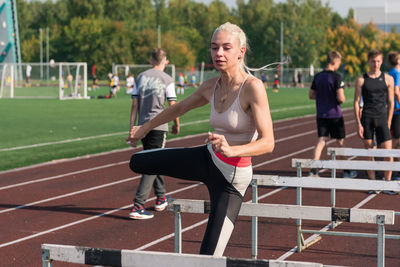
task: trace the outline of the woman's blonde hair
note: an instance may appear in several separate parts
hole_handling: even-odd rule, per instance
[[[212,37],[214,37],[218,32],[223,31],[227,32],[233,35],[239,42],[239,46],[241,47],[245,47],[247,52],[248,51],[250,50],[249,44],[248,44],[246,35],[242,29],[238,26],[229,22],[226,22],[215,29],[215,30]],[[246,64],[246,52],[243,57],[240,58],[240,68],[248,73],[251,71],[271,70],[276,68],[272,68],[270,67],[274,65],[287,64],[289,59],[285,59],[284,62],[275,62],[264,66],[259,68],[249,68]]]
[[[249,48],[247,41],[247,38],[243,30],[238,26],[229,22],[226,22],[215,29],[215,30],[212,37],[214,37],[218,32],[223,31],[227,32],[233,35],[239,42],[239,46],[241,47],[245,47],[247,51]],[[246,68],[246,64],[245,55],[244,56],[240,58],[240,68],[243,70],[247,69]]]

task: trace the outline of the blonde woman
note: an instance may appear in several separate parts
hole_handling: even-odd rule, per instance
[[[178,148],[151,150],[142,151],[133,155],[130,162],[131,169],[137,173],[169,176],[183,179],[203,182],[209,191],[211,206],[211,210],[207,227],[200,250],[200,254],[222,256],[229,240],[246,191],[252,179],[252,170],[251,157],[272,152],[274,148],[274,137],[267,95],[262,81],[246,73],[245,58],[247,47],[247,41],[244,32],[237,26],[228,22],[215,29],[211,41],[211,54],[214,66],[220,72],[220,76],[206,81],[190,96],[184,100],[170,107],[148,122],[139,127],[135,126],[131,129],[128,141],[136,142],[142,138],[153,128],[184,114],[190,110],[210,103],[210,123],[215,132],[208,134],[205,145],[188,148]]]

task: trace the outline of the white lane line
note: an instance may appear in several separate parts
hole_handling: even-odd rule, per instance
[[[31,235],[8,242],[0,244],[0,248],[4,247],[23,242],[24,241],[32,239],[36,237],[44,235],[50,233],[76,225],[89,221],[108,215],[112,214],[119,211],[132,207],[132,203],[119,208],[100,214],[89,217],[76,221],[56,227]],[[167,194],[169,194],[170,195],[196,187],[200,185],[202,183],[198,183],[184,188],[178,189]],[[157,198],[153,197],[149,199],[146,201],[152,201],[156,199]]]
[[[281,160],[295,155],[303,153],[310,150],[314,149],[315,146],[312,146],[305,148],[289,154],[279,157],[275,158],[271,160],[260,163],[259,164],[253,165],[253,168],[257,168],[264,165]],[[336,141],[337,140],[333,139],[326,142],[326,145],[328,145]],[[350,134],[346,136],[349,137],[351,137],[357,135],[356,131]]]
[[[35,205],[40,204],[47,202],[52,201],[59,199],[76,195],[83,193],[85,193],[99,189],[100,189],[111,186],[135,180],[140,178],[142,176],[138,175],[140,176],[136,176],[121,180],[93,187],[61,195],[56,196],[51,198],[44,199],[37,201],[25,204],[11,208],[3,210],[0,210],[0,214],[3,213],[10,212],[15,210],[24,208]]]
[[[271,111],[269,112],[273,113],[285,111],[296,110],[307,108],[315,107],[315,104],[310,104],[308,105],[298,106],[283,108],[275,109],[271,109]]]
[[[68,143],[83,141],[95,139],[121,135],[126,135],[128,131],[122,131],[124,132],[120,132],[104,134],[92,136],[69,139],[51,142],[40,143],[36,144],[21,146],[0,149],[0,152],[14,151],[18,150],[34,148],[46,146],[50,145],[54,145]],[[272,113],[291,110],[296,110],[305,108],[314,107],[315,105],[316,104],[312,105],[308,105],[276,109],[272,109],[271,112]],[[205,119],[203,120],[193,121],[179,124],[181,127],[195,124],[199,124],[209,122],[209,119]],[[296,118],[291,118],[294,119],[298,119]]]
[[[58,141],[41,143],[29,145],[13,147],[0,149],[0,152],[14,151],[19,150],[33,148],[41,147],[50,145],[54,145],[68,143],[83,141],[100,138],[115,136],[125,134],[128,132],[118,132],[116,133],[104,134],[100,135],[71,139],[67,139]]]
[[[87,172],[94,171],[110,167],[112,167],[120,165],[129,163],[129,161],[124,161],[120,162],[114,163],[91,168],[81,170],[67,173],[49,177],[43,178],[37,180],[33,180],[25,182],[10,185],[6,186],[0,187],[0,191],[3,190],[17,187],[35,183],[43,182],[56,179],[62,178],[66,176],[70,176],[80,174]]]
[[[286,130],[310,124],[316,124],[316,123],[315,119],[311,120],[308,120],[301,122],[288,125],[279,127],[274,127],[274,131],[277,131]],[[351,122],[353,122],[356,120],[347,121],[346,119],[345,122],[347,124]]]
[[[41,143],[29,145],[15,147],[5,148],[0,149],[0,152],[13,151],[32,148],[40,147],[44,146],[61,144],[68,143],[77,142],[95,139],[100,138],[115,136],[122,135],[127,135],[129,131],[122,131],[124,132],[119,132],[106,134],[96,135],[94,136],[82,137],[71,139],[67,139],[58,141]],[[207,120],[201,120],[184,123],[180,124],[181,127],[189,125],[198,124],[202,123],[209,122],[208,118]]]
[[[110,151],[97,153],[95,154],[90,154],[76,157],[72,158],[68,158],[53,160],[48,162],[40,163],[32,165],[16,168],[10,170],[0,171],[0,175],[26,170],[51,165],[58,164],[62,162],[70,162],[79,160],[84,159],[92,159],[96,157],[103,156],[111,155],[111,154],[123,152],[128,151],[132,151],[132,153],[135,149],[143,147],[140,145],[134,148],[130,147],[123,148],[121,149],[117,149]],[[168,140],[168,143],[185,140],[195,138],[197,137],[206,135],[206,133],[202,133],[200,134],[196,134],[188,136],[179,137]]]

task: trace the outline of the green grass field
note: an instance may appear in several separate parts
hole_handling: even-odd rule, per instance
[[[0,99],[0,123],[1,127],[0,136],[0,171],[49,161],[57,159],[74,157],[129,147],[125,141],[128,133],[131,98],[121,90],[116,99],[69,100],[63,101],[53,99]],[[308,88],[281,88],[279,93],[273,93],[271,89],[267,89],[272,117],[274,121],[287,118],[302,116],[315,113],[315,102],[308,99]],[[181,133],[177,136],[169,135],[168,138],[172,138],[206,132],[212,129],[207,121],[209,114],[209,106],[207,105],[198,109],[190,111],[181,118]],[[347,100],[343,107],[352,107],[353,89],[346,89]],[[95,96],[108,94],[108,88],[99,88],[96,92],[89,91],[89,95]],[[195,89],[191,88],[185,91],[185,96],[193,93]],[[199,123],[193,123],[197,121],[206,121]],[[179,95],[178,100],[184,98]]]

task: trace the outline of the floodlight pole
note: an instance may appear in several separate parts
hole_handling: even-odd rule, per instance
[[[284,25],[282,21],[280,27],[281,28],[280,35],[280,62],[283,62],[283,56],[284,38],[283,32],[284,30]],[[283,64],[280,64],[280,82],[281,87],[283,84]]]
[[[160,24],[158,24],[157,33],[158,47],[159,48],[161,48],[161,28]]]
[[[43,53],[42,36],[42,28],[39,28],[40,42],[40,80],[42,80],[43,76]]]
[[[47,84],[49,84],[49,29],[50,28],[46,27],[46,58],[47,74],[46,78],[47,80]]]

